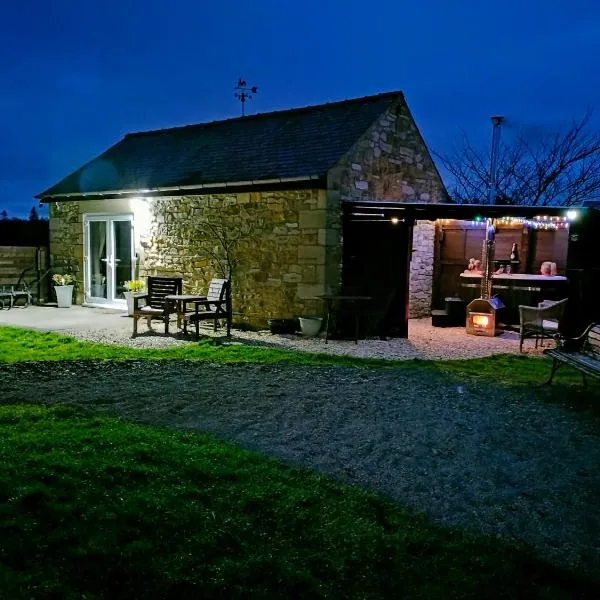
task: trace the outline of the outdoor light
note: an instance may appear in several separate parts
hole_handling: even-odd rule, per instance
[[[578,217],[578,212],[575,210],[570,210],[568,211],[567,212],[567,218],[571,221],[573,221],[577,219]]]
[[[395,225],[399,223],[399,218],[397,217],[392,217],[391,219],[391,223]]]

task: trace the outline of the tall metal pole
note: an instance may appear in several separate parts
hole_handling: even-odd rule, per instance
[[[490,171],[488,195],[488,201],[490,205],[496,204],[497,188],[497,179],[496,175],[497,165],[498,151],[500,139],[500,129],[501,125],[504,120],[504,116],[493,116],[491,119],[493,124],[490,165]]]

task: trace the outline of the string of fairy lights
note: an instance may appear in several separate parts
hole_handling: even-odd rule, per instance
[[[529,219],[521,217],[503,217],[498,220],[499,223],[505,225],[518,225],[520,224],[530,228],[537,229],[548,230],[567,229],[569,226],[569,221],[568,217],[554,216],[537,216],[532,219]]]
[[[532,218],[518,217],[502,217],[497,219],[496,223],[500,225],[522,225],[528,228],[538,230],[551,230],[568,229],[570,221],[569,217],[555,216],[544,216],[536,216]],[[487,219],[483,217],[476,217],[472,220],[472,224],[485,226]]]

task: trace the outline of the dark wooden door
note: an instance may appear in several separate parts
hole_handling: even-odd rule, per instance
[[[343,242],[342,290],[359,295],[373,296],[374,300],[368,308],[371,318],[369,322],[372,330],[364,332],[370,335],[378,333],[392,337],[408,337],[408,266],[410,258],[409,252],[412,232],[412,227],[403,221],[394,224],[388,220],[374,221],[354,221],[348,215],[344,221]]]

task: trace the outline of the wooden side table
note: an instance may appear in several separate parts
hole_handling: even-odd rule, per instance
[[[185,318],[188,313],[191,314],[195,311],[188,311],[187,305],[196,301],[202,301],[206,300],[206,296],[195,295],[191,294],[173,294],[165,296],[165,300],[175,303],[177,318],[177,326],[180,330],[183,322],[184,333],[187,333],[187,324]]]

